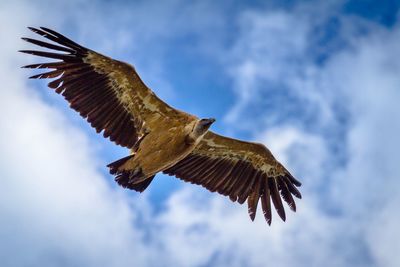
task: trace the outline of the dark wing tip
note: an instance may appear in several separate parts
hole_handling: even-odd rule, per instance
[[[253,221],[255,220],[256,213],[251,211],[249,211],[249,216],[252,222]]]
[[[288,172],[287,171],[287,176],[292,183],[298,187],[299,187],[303,184],[301,182],[296,179]]]
[[[272,222],[271,203],[271,193],[269,184],[268,179],[266,175],[262,175],[260,178],[262,179],[262,185],[263,185],[260,189],[260,193],[262,193],[261,200],[262,208],[264,217],[269,226]]]
[[[29,26],[27,28],[32,31],[35,32],[39,29]]]
[[[272,201],[277,212],[280,217],[283,221],[286,221],[286,216],[285,211],[280,194],[278,188],[278,186],[276,182],[276,178],[269,178],[269,185]]]
[[[253,222],[256,216],[257,208],[260,196],[260,191],[261,181],[258,179],[255,184],[247,199],[248,205],[248,213],[250,217],[250,218]]]
[[[286,182],[283,176],[280,176],[276,178],[277,180],[278,189],[283,199],[289,206],[291,210],[295,212],[296,210],[296,204],[294,200]]]
[[[300,192],[292,182],[292,181],[289,176],[282,176],[281,178],[286,185],[291,194],[293,194],[296,198],[301,199],[302,197],[301,193]]]
[[[38,27],[42,30],[46,31],[51,32],[52,30],[46,27],[39,26],[41,27]]]

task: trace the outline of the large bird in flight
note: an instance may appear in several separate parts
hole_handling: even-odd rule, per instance
[[[261,144],[237,140],[219,135],[208,129],[215,119],[200,119],[195,116],[173,108],[158,98],[145,84],[131,65],[105,56],[82,46],[55,31],[44,27],[36,28],[29,27],[33,32],[53,42],[46,42],[29,38],[21,38],[35,45],[46,48],[53,51],[20,50],[20,52],[51,59],[55,62],[28,65],[24,68],[43,69],[51,70],[29,78],[55,78],[47,85],[69,102],[71,108],[75,110],[93,126],[98,133],[103,132],[104,136],[119,145],[130,149],[130,155],[108,165],[118,185],[140,192],[145,190],[159,171],[176,177],[185,181],[200,185],[213,192],[218,192],[241,204],[247,200],[250,218],[254,220],[260,198],[265,220],[271,225],[271,200],[279,216],[284,220],[286,219],[282,198],[294,212],[296,207],[293,197],[302,198],[298,188],[301,184],[278,162],[267,148]]]

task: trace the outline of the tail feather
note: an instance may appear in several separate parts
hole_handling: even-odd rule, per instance
[[[110,169],[110,173],[116,176],[115,181],[120,185],[125,188],[131,189],[141,193],[147,188],[152,181],[155,176],[154,175],[143,180],[142,179],[145,178],[142,173],[141,168],[139,168],[132,170],[120,170],[119,168],[125,163],[135,155],[130,155],[120,159],[107,165]],[[143,181],[135,182],[139,180]]]
[[[135,182],[136,180],[141,179],[143,178],[141,173],[136,174],[135,175],[133,171],[125,171],[118,173],[115,178],[115,181],[121,186],[141,193],[142,192],[147,188],[152,181],[155,176],[156,175],[154,175],[143,180],[139,182]]]
[[[153,176],[149,177],[143,181],[139,183],[131,184],[129,184],[127,188],[134,190],[141,193],[148,187],[153,180],[155,176],[154,174]]]
[[[134,154],[127,156],[122,158],[107,165],[108,168],[110,168],[110,174],[117,174],[119,172],[118,168],[123,165],[123,164],[129,160],[134,157]]]

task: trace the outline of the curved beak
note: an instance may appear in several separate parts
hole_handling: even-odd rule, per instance
[[[205,127],[210,127],[212,123],[213,124],[216,120],[214,118],[211,118],[207,119],[203,119],[202,121],[202,125]]]

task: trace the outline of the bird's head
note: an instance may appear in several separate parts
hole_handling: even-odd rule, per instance
[[[205,134],[210,127],[215,121],[215,119],[213,118],[209,118],[207,119],[202,119],[197,121],[197,122],[188,136],[187,135],[186,142],[188,144],[192,144],[195,142]]]
[[[213,118],[206,118],[208,119],[203,119],[199,120],[199,121],[196,127],[196,131],[197,131],[199,135],[201,135],[206,132],[215,121],[215,119]]]
[[[201,119],[199,122],[199,124],[202,128],[203,127],[207,129],[215,122],[215,119],[213,118],[209,118],[205,119]]]

